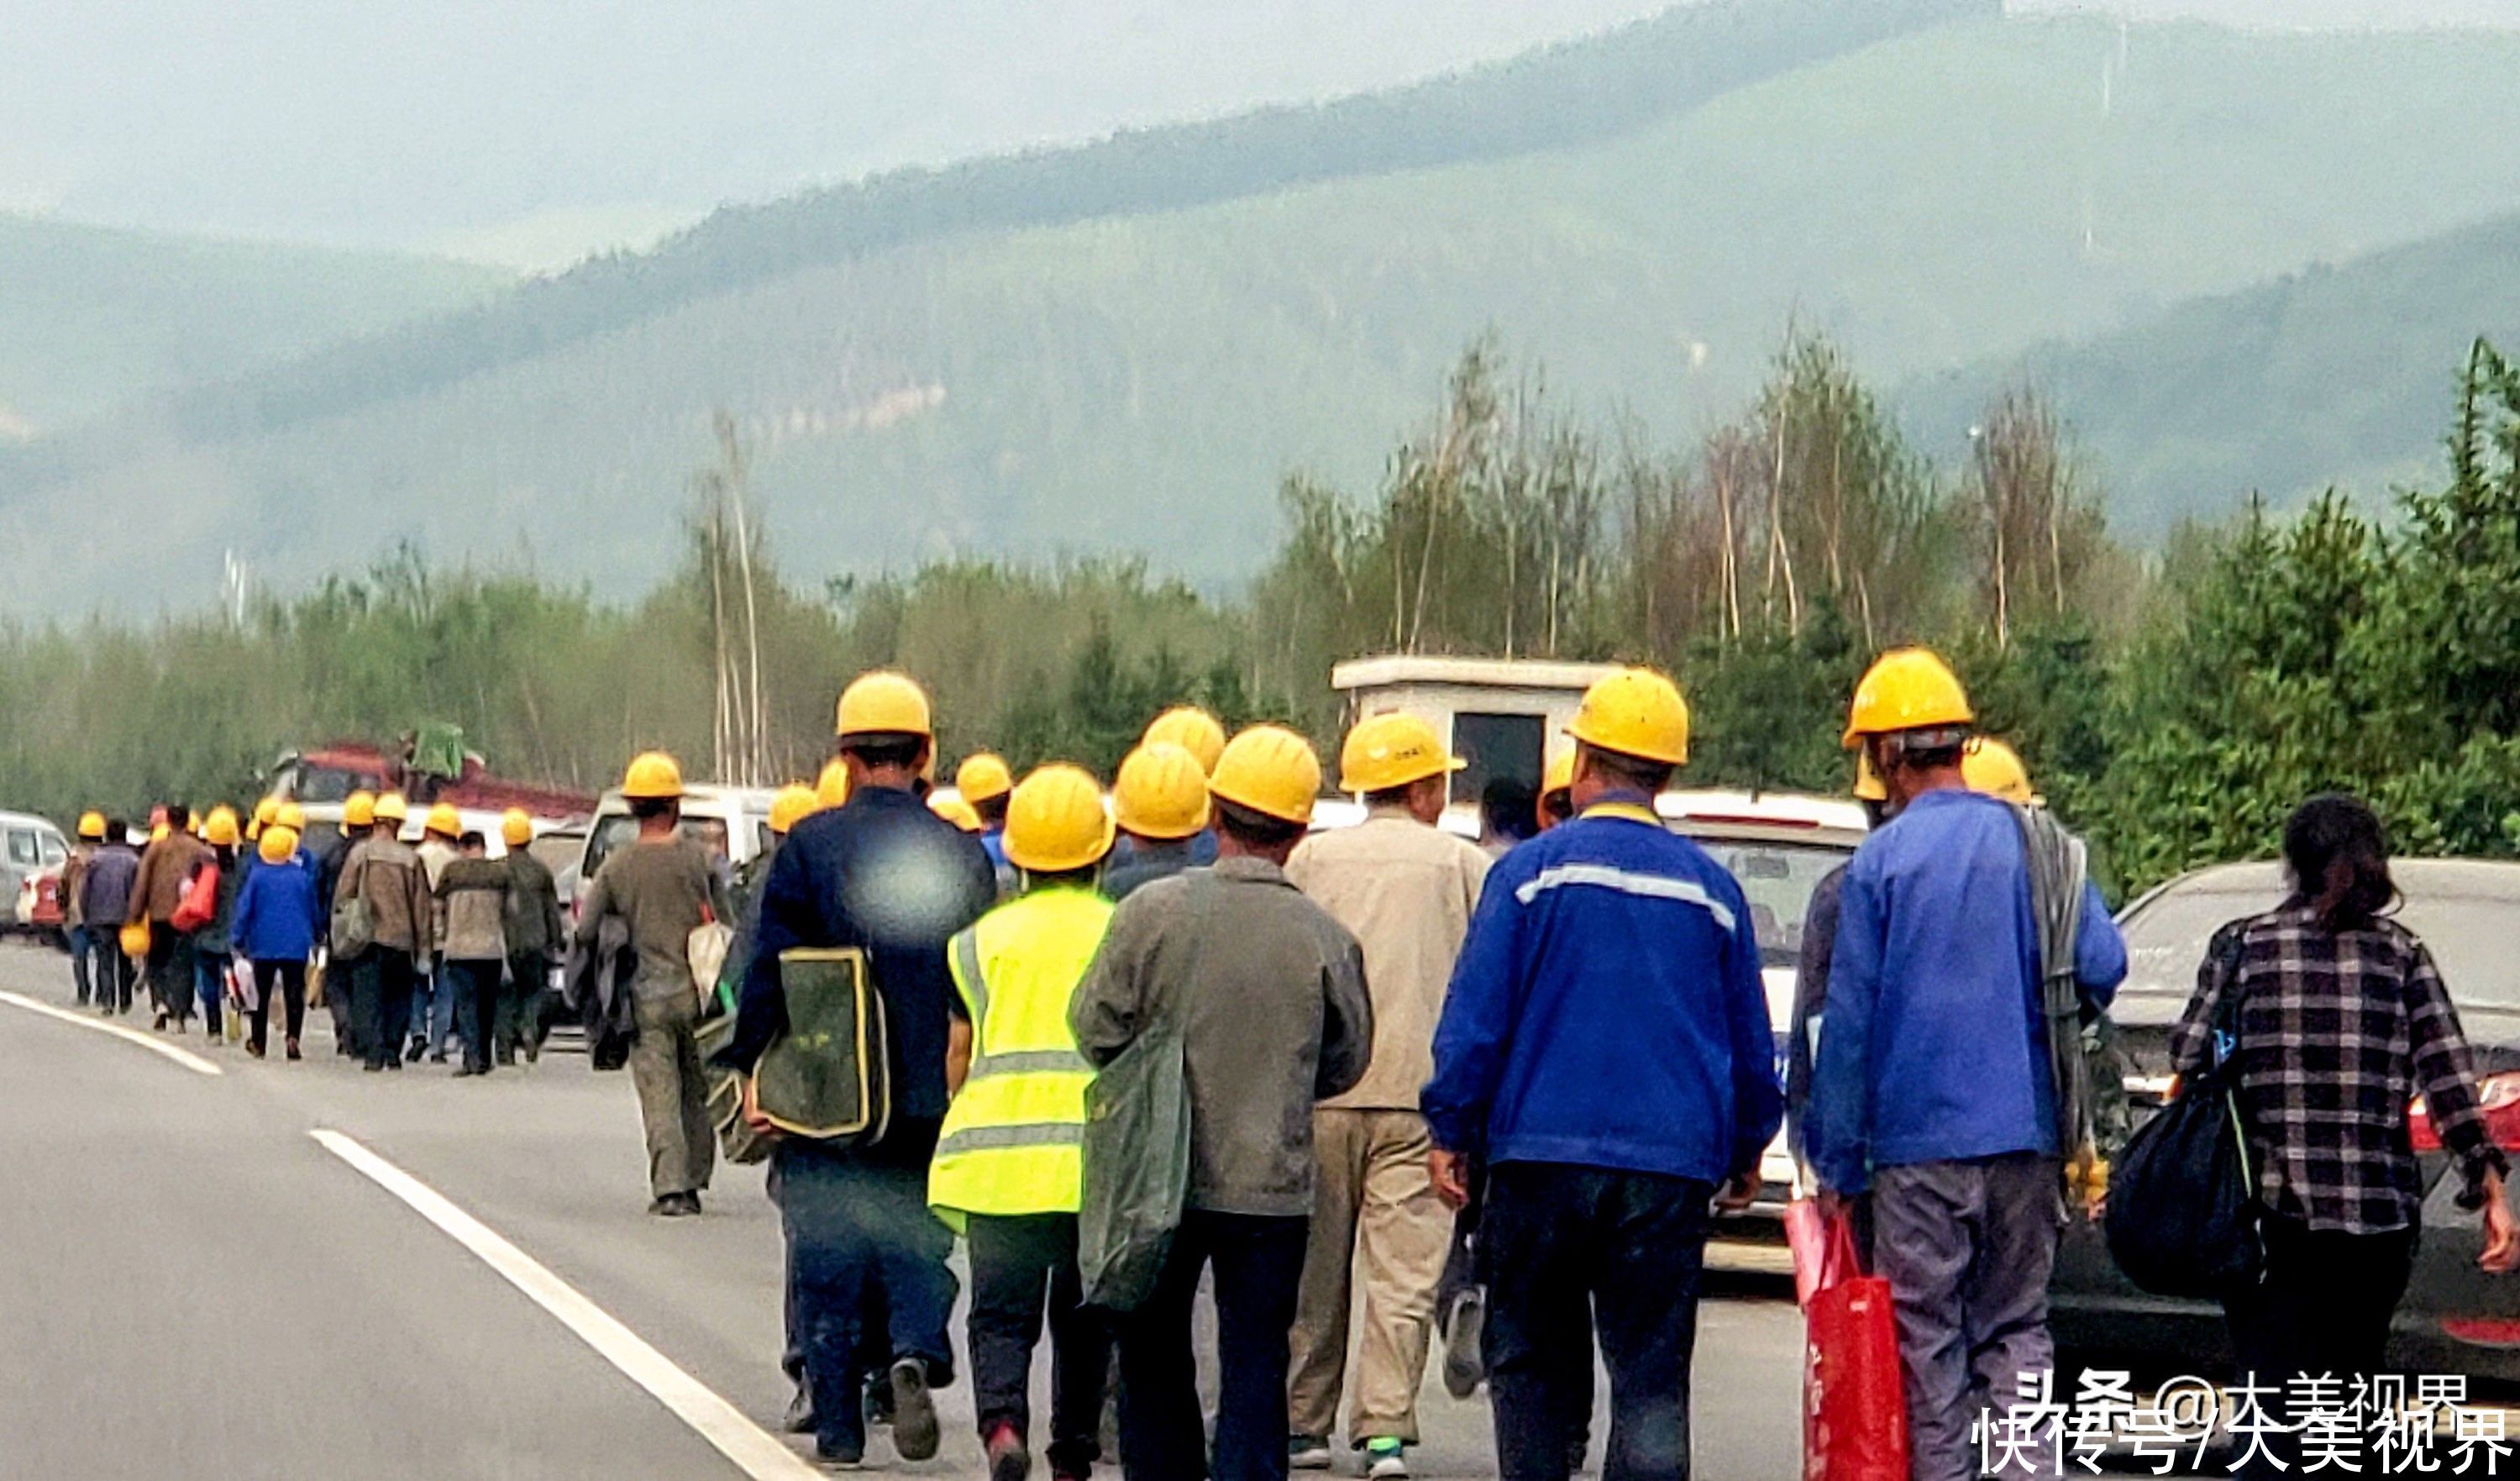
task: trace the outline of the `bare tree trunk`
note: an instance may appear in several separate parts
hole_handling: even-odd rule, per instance
[[[1799,636],[1801,615],[1799,596],[1783,516],[1784,453],[1792,385],[1789,378],[1777,419],[1774,460],[1770,490],[1770,544],[1772,572],[1781,570],[1786,602],[1789,634]]]

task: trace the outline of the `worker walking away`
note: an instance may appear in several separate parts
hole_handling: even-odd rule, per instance
[[[1031,774],[1010,794],[1004,849],[1020,875],[1023,892],[953,938],[947,955],[957,994],[946,1076],[952,1099],[927,1185],[930,1203],[966,1234],[972,1283],[967,1344],[978,1423],[992,1481],[1023,1481],[1031,1469],[1029,1383],[1046,1312],[1053,1350],[1052,1411],[1047,1458],[1058,1481],[1082,1481],[1100,1456],[1100,1427],[1110,1344],[1099,1318],[1083,1308],[1078,1254],[1080,1149],[1092,1072],[1077,1049],[1068,1014],[1073,997],[1103,939],[1113,908],[1096,887],[1115,833],[1095,778],[1075,766],[1049,765]]]
[[[407,1059],[417,1062],[425,1054],[432,1063],[447,1063],[447,1047],[455,1033],[458,995],[451,990],[441,962],[434,955],[422,959],[415,984]],[[432,901],[433,938],[442,941],[445,933],[444,905],[435,892],[445,869],[461,856],[460,837],[464,828],[458,811],[449,803],[433,804],[424,816],[423,837],[416,849]]]
[[[1828,1214],[1868,1193],[1873,1269],[1891,1283],[1900,1335],[1915,1481],[1952,1481],[1980,1474],[1972,1424],[1981,1413],[2017,1403],[2019,1379],[2053,1368],[2047,1293],[2059,1232],[2060,1145],[2039,924],[2050,903],[2014,808],[1967,787],[1961,763],[1974,717],[1961,684],[1935,655],[1914,648],[1886,653],[1861,680],[1843,741],[1863,750],[1898,816],[1865,840],[1847,869],[1816,1058],[1805,1142]],[[2060,947],[2090,1010],[2103,1008],[2126,969],[2125,948],[2095,888],[2083,879],[2079,931]]]
[[[335,969],[347,960],[353,996],[354,1031],[368,1071],[400,1070],[419,965],[433,949],[433,910],[426,874],[417,851],[400,840],[399,833],[409,812],[400,793],[386,792],[373,803],[368,836],[353,850],[339,881],[332,920]],[[354,934],[345,940],[342,902],[356,902]]]
[[[65,863],[59,883],[59,896],[64,914],[65,931],[70,956],[77,1008],[87,1008],[95,995],[94,982],[100,979],[91,970],[94,948],[81,902],[83,875],[104,838],[106,822],[101,812],[87,811],[77,821],[75,840]]]
[[[1448,803],[1452,775],[1466,763],[1449,754],[1431,725],[1416,716],[1386,713],[1355,725],[1342,744],[1339,788],[1366,797],[1369,817],[1357,827],[1309,836],[1290,855],[1285,876],[1358,939],[1362,947],[1374,1026],[1371,1066],[1362,1082],[1313,1111],[1316,1194],[1296,1323],[1291,1335],[1289,1465],[1327,1469],[1348,1357],[1354,1285],[1363,1283],[1361,1325],[1350,1394],[1348,1437],[1374,1478],[1406,1477],[1405,1448],[1418,1443],[1416,1404],[1455,1217],[1431,1185],[1430,1140],[1418,1101],[1432,1069],[1432,1040],[1449,981],[1491,863],[1487,852],[1435,827]],[[1527,829],[1531,808],[1528,789],[1519,811]]]
[[[552,870],[531,853],[532,820],[520,809],[508,810],[501,825],[506,853],[502,863],[510,876],[503,932],[507,951],[508,995],[500,1005],[509,1021],[503,1036],[494,1024],[494,1063],[513,1066],[519,1049],[528,1064],[537,1061],[546,1034],[551,972],[567,937]]]
[[[1127,858],[1104,875],[1104,893],[1116,903],[1145,885],[1199,865],[1193,844],[1208,831],[1211,810],[1206,770],[1192,751],[1174,742],[1158,740],[1142,744],[1125,758],[1117,774],[1110,802],[1118,829],[1127,845]]]
[[[239,818],[233,809],[223,806],[214,807],[203,823],[202,835],[209,850],[202,864],[196,868],[196,878],[202,869],[215,870],[210,888],[213,909],[194,934],[195,989],[207,1037],[217,1043],[227,1030],[222,1010],[232,1000],[229,979],[234,957],[232,928],[235,903],[245,873],[241,861]],[[242,1037],[242,1021],[234,1025]]]
[[[1224,726],[1214,714],[1195,704],[1181,704],[1160,712],[1142,735],[1141,745],[1177,744],[1198,760],[1202,781],[1213,774],[1228,740]],[[1218,854],[1217,838],[1212,827],[1203,827],[1186,839],[1191,866],[1205,867],[1214,863]],[[1124,847],[1114,861],[1115,867],[1133,862],[1134,845]]]
[[[905,1459],[928,1459],[940,1443],[932,1389],[952,1381],[948,1324],[958,1286],[946,1263],[953,1236],[928,1206],[927,1182],[948,1101],[945,1078],[954,989],[945,945],[995,902],[994,870],[977,840],[930,812],[916,789],[935,740],[925,692],[903,674],[880,671],[858,677],[841,695],[837,708],[838,748],[847,778],[845,804],[801,819],[783,846],[765,886],[756,952],[742,995],[734,1038],[712,1062],[749,1076],[764,1051],[788,1030],[783,953],[814,948],[861,951],[887,1036],[885,1115],[872,1135],[831,1141],[782,1135],[747,1095],[747,1120],[778,1142],[773,1156],[821,1459],[839,1465],[861,1461],[866,1447],[866,1348],[889,1352],[878,1400],[890,1402],[894,1447]],[[871,1314],[879,1308],[884,1331],[870,1332]]]
[[[351,959],[336,951],[329,939],[335,900],[340,881],[354,854],[374,830],[376,796],[365,789],[353,791],[343,802],[338,830],[301,831],[301,848],[309,854],[316,866],[321,918],[326,923],[324,938],[319,941],[320,968],[323,980],[322,997],[334,1026],[337,1055],[366,1059],[355,1024]]]
[[[129,841],[129,827],[117,819],[101,819],[98,838],[77,882],[76,895],[89,939],[93,993],[100,1016],[127,1013],[131,1008],[135,969],[132,960],[121,951],[117,928],[130,918],[130,902],[135,892],[140,855]]]
[[[694,931],[709,920],[725,921],[732,914],[711,852],[680,832],[683,779],[675,758],[654,750],[633,758],[621,789],[636,822],[637,837],[606,859],[590,887],[576,931],[577,941],[592,950],[608,918],[620,918],[639,958],[632,992],[637,1035],[628,1063],[640,1102],[649,1159],[652,1214],[665,1217],[697,1215],[715,1165],[715,1133],[707,1115],[698,1042],[702,998],[691,971],[690,941]]]
[[[180,1034],[192,1013],[195,992],[194,942],[190,931],[177,931],[171,924],[188,882],[209,850],[190,831],[190,810],[181,803],[165,806],[163,830],[142,851],[125,922],[149,927],[145,970],[155,1012],[153,1027],[162,1031],[170,1025]]]
[[[265,1057],[270,1017],[276,997],[282,1005],[285,1058],[300,1060],[308,963],[325,924],[319,905],[319,883],[313,861],[300,850],[297,830],[276,822],[262,830],[255,850],[257,864],[239,890],[232,930],[235,946],[249,965],[253,990],[247,1011],[247,1053],[256,1058]]]
[[[474,830],[459,836],[460,856],[439,872],[433,892],[442,923],[440,967],[453,998],[462,1058],[455,1077],[472,1077],[490,1074],[503,1022],[510,1037],[514,1035],[518,997],[507,985],[508,945],[505,931],[515,875],[505,860],[488,859],[486,837]]]
[[[1288,881],[1284,865],[1308,829],[1321,770],[1308,741],[1282,727],[1246,729],[1225,748],[1210,783],[1221,848],[1217,865],[1148,884],[1116,909],[1104,947],[1077,997],[1072,1013],[1081,1052],[1099,1068],[1158,1025],[1179,1036],[1190,1101],[1192,1155],[1185,1210],[1151,1292],[1119,1325],[1122,1463],[1133,1481],[1200,1476],[1206,1458],[1192,1335],[1192,1305],[1203,1274],[1213,1270],[1220,1383],[1212,1473],[1221,1481],[1285,1477],[1288,1350],[1315,1199],[1314,1105],[1355,1088],[1366,1073],[1374,1036],[1362,953],[1353,935]]]
[[[1781,1117],[1772,1037],[1749,910],[1737,882],[1695,844],[1665,830],[1652,803],[1688,756],[1688,713],[1676,685],[1660,674],[1632,668],[1604,677],[1586,692],[1569,731],[1577,745],[1571,793],[1578,816],[1509,854],[1493,869],[1447,998],[1422,1102],[1436,1146],[1434,1177],[1449,1202],[1466,1201],[1469,1156],[1483,1149],[1487,1166],[1478,1253],[1488,1295],[1484,1338],[1501,1476],[1508,1481],[1563,1481],[1570,1471],[1571,1369],[1589,1360],[1581,1335],[1588,1305],[1612,1383],[1604,1481],[1678,1481],[1690,1473],[1690,1371],[1710,1206],[1739,1210],[1756,1194],[1758,1158]]]
[[[1013,780],[1008,762],[993,752],[979,752],[963,759],[956,771],[956,789],[962,801],[972,808],[981,821],[980,841],[1000,875],[1002,890],[1012,883],[1004,848],[1004,834]]]

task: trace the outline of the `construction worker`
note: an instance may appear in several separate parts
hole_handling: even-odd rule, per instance
[[[576,929],[578,943],[592,949],[598,942],[606,919],[619,917],[639,959],[632,991],[638,1035],[628,1059],[644,1121],[653,1216],[696,1216],[714,1169],[715,1132],[708,1118],[697,1037],[702,1003],[690,964],[690,938],[706,920],[728,921],[733,914],[711,851],[680,832],[684,783],[678,761],[666,753],[651,750],[632,759],[620,789],[637,824],[637,837],[606,858],[589,889]]]
[[[318,908],[318,881],[314,863],[299,850],[297,830],[278,822],[263,828],[255,849],[257,864],[239,891],[232,930],[237,949],[250,965],[254,987],[252,1003],[247,1010],[247,1051],[252,1057],[264,1057],[273,1000],[280,998],[284,1010],[284,1048],[287,1060],[300,1060],[307,965],[325,926]]]
[[[92,946],[95,1000],[102,1017],[129,1013],[137,965],[123,950],[117,927],[126,920],[136,884],[140,853],[130,842],[130,829],[120,819],[106,819],[102,837],[81,875],[78,890],[82,919],[87,924]]]
[[[1206,770],[1192,751],[1170,740],[1146,741],[1122,761],[1113,785],[1111,804],[1118,829],[1127,841],[1126,861],[1111,869],[1104,877],[1104,892],[1116,903],[1145,885],[1195,866],[1192,843],[1208,831],[1211,811]]]
[[[1417,1100],[1431,1071],[1431,1042],[1446,989],[1491,863],[1486,851],[1438,828],[1461,758],[1451,756],[1431,725],[1414,715],[1385,713],[1353,726],[1341,749],[1339,788],[1365,797],[1369,817],[1356,828],[1309,835],[1290,855],[1285,876],[1361,942],[1372,1010],[1373,1045],[1365,1079],[1313,1110],[1316,1194],[1298,1313],[1291,1339],[1289,1465],[1299,1469],[1328,1469],[1349,1349],[1349,1321],[1355,1283],[1365,1287],[1348,1426],[1350,1447],[1364,1452],[1370,1477],[1406,1477],[1405,1448],[1418,1442],[1416,1404],[1454,1218],[1430,1183],[1430,1141]]]
[[[940,1439],[931,1389],[951,1381],[952,1352],[947,1327],[958,1287],[946,1264],[952,1236],[927,1204],[927,1176],[948,1103],[945,1074],[954,988],[946,959],[946,943],[995,903],[995,872],[979,843],[928,810],[916,789],[935,740],[925,692],[904,674],[880,670],[858,677],[839,696],[836,731],[849,792],[845,805],[801,819],[781,850],[765,887],[757,948],[742,996],[734,1038],[712,1062],[748,1076],[762,1052],[788,1028],[780,955],[800,946],[863,950],[893,1048],[888,1123],[874,1141],[843,1144],[781,1137],[774,1154],[797,1324],[802,1334],[820,1458],[834,1464],[857,1464],[866,1450],[864,1337],[891,1354],[879,1385],[891,1406],[893,1446],[906,1460],[932,1458]],[[867,1330],[871,1310],[879,1306],[886,1332],[879,1343]],[[766,1136],[778,1131],[748,1103],[747,1118]]]
[[[1578,815],[1495,864],[1447,997],[1422,1103],[1432,1131],[1436,1187],[1457,1207],[1467,1201],[1470,1154],[1483,1152],[1486,1177],[1478,1238],[1487,1294],[1484,1338],[1501,1476],[1508,1481],[1564,1481],[1573,1441],[1570,1389],[1588,1302],[1613,1385],[1605,1477],[1641,1481],[1688,1475],[1689,1376],[1710,1207],[1744,1209],[1756,1194],[1758,1160],[1781,1114],[1752,916],[1738,883],[1694,843],[1664,829],[1652,802],[1688,757],[1688,714],[1677,687],[1660,673],[1629,668],[1589,688],[1568,732],[1577,743],[1571,793]]]
[[[92,983],[103,980],[101,975],[92,976],[91,964],[96,952],[94,939],[86,926],[82,904],[82,883],[87,866],[103,843],[107,822],[101,812],[90,810],[77,819],[76,835],[59,881],[59,893],[70,957],[77,1007],[88,1008],[95,993]]]
[[[493,1063],[512,1066],[520,1048],[528,1064],[537,1061],[548,1028],[545,1017],[552,971],[567,938],[553,872],[527,847],[535,836],[531,818],[521,808],[506,810],[500,826],[506,853],[502,862],[510,877],[505,927],[507,993],[500,1004],[501,1020],[493,1025]]]
[[[481,1076],[490,1073],[503,1021],[513,1037],[517,995],[506,986],[510,951],[506,935],[515,875],[505,861],[487,858],[485,836],[470,830],[459,835],[460,856],[438,873],[433,888],[439,921],[441,990],[453,999],[463,1056],[456,1077]]]
[[[1856,688],[1843,743],[1861,749],[1896,816],[1865,840],[1845,873],[1804,1136],[1826,1214],[1868,1194],[1874,1272],[1889,1279],[1898,1313],[1913,1476],[1919,1481],[1956,1481],[1981,1470],[1971,1424],[1987,1407],[2016,1403],[2019,1377],[2053,1368],[2046,1298],[2058,1234],[2060,1154],[2040,936],[2040,892],[2020,819],[2009,805],[1967,788],[1962,762],[1975,715],[1958,679],[1932,652],[1912,648],[1883,654]],[[2103,1007],[2126,970],[2125,949],[2095,889],[2083,880],[2079,934],[2067,946],[2087,1003]]]
[[[1961,767],[1963,783],[1972,790],[2023,807],[2044,806],[2045,799],[2034,789],[2022,758],[2008,743],[1991,737],[1973,737],[1963,749]]]
[[[202,824],[202,836],[209,851],[203,865],[216,870],[212,917],[194,933],[195,990],[208,1038],[216,1043],[223,1035],[223,1007],[229,1000],[228,976],[233,961],[232,925],[236,897],[243,878],[239,818],[232,808],[222,805],[213,808]]]
[[[1010,798],[1013,785],[1012,773],[1004,758],[992,752],[979,752],[963,759],[956,771],[955,785],[962,801],[973,808],[983,823],[980,837],[995,867],[1004,872],[1007,868],[1003,839]]]
[[[1121,1460],[1132,1481],[1200,1476],[1207,1460],[1192,1337],[1192,1307],[1203,1273],[1213,1270],[1220,1383],[1211,1473],[1221,1481],[1283,1478],[1286,1470],[1288,1334],[1295,1318],[1315,1199],[1314,1105],[1355,1088],[1366,1072],[1374,1035],[1362,952],[1354,936],[1287,880],[1285,864],[1307,831],[1322,774],[1310,743],[1282,727],[1246,729],[1225,747],[1209,784],[1221,847],[1217,865],[1148,884],[1116,908],[1105,944],[1072,1009],[1080,1049],[1097,1067],[1108,1064],[1160,1020],[1178,1032],[1189,1090],[1192,1154],[1185,1211],[1151,1293],[1119,1326]]]
[[[322,996],[333,1024],[337,1055],[364,1059],[367,1054],[357,1035],[351,962],[334,955],[327,940],[337,890],[353,855],[374,830],[376,795],[362,788],[350,793],[342,805],[342,814],[338,830],[301,830],[301,848],[314,859],[317,872],[318,901],[326,928],[319,935],[319,948],[322,952]]]
[[[409,807],[400,792],[386,792],[371,804],[368,835],[351,852],[338,882],[335,901],[364,901],[369,923],[369,945],[349,959],[355,1039],[369,1072],[399,1070],[419,966],[435,948],[431,892],[418,852],[399,839]],[[344,964],[338,942],[331,962],[337,973]]]
[[[1177,744],[1196,758],[1203,778],[1212,774],[1228,741],[1225,728],[1215,715],[1196,705],[1183,704],[1165,710],[1152,720],[1141,738],[1141,746],[1162,743]],[[1203,828],[1188,836],[1187,844],[1192,867],[1204,867],[1215,862],[1219,848],[1213,829]],[[1114,861],[1115,870],[1131,862],[1133,847],[1125,841]]]
[[[195,992],[193,934],[174,930],[171,921],[189,879],[209,851],[190,830],[191,813],[183,803],[164,806],[162,829],[143,850],[126,914],[126,923],[147,925],[149,937],[145,968],[154,1010],[154,1027],[162,1031],[171,1024],[179,1034],[192,1014]]]
[[[1575,750],[1571,746],[1552,754],[1545,763],[1543,778],[1536,804],[1536,823],[1538,831],[1543,832],[1571,819],[1574,815],[1571,795],[1575,759]]]
[[[978,1424],[992,1481],[1023,1481],[1030,1467],[1030,1380],[1046,1308],[1053,1348],[1052,1416],[1047,1458],[1058,1481],[1082,1481],[1100,1456],[1100,1424],[1109,1358],[1109,1340],[1099,1320],[1083,1310],[1078,1256],[1080,1148],[1091,1069],[1078,1053],[1068,1015],[1073,996],[1102,941],[1113,908],[1096,887],[1115,831],[1095,779],[1079,767],[1054,764],[1031,773],[1009,795],[1004,847],[1023,891],[953,938],[947,955],[957,993],[946,1075],[952,1100],[929,1175],[928,1201],[966,1234],[971,1279],[968,1346]]]
[[[447,1047],[455,1036],[458,1013],[457,994],[440,962],[432,958],[422,961],[416,983],[406,1058],[416,1063],[425,1054],[431,1063],[447,1063]],[[432,804],[424,816],[423,836],[416,850],[433,900],[445,869],[461,856],[460,837],[465,829],[458,811],[450,804],[443,802]],[[443,941],[446,926],[443,903],[433,903],[436,939]]]

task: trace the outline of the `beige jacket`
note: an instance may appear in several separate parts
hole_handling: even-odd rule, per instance
[[[1354,1089],[1324,1103],[1329,1108],[1416,1110],[1433,1068],[1431,1046],[1456,960],[1463,942],[1491,861],[1476,845],[1421,823],[1399,808],[1379,808],[1355,828],[1311,834],[1296,848],[1285,871],[1287,878],[1350,931],[1362,945],[1375,1032],[1370,1070]]]

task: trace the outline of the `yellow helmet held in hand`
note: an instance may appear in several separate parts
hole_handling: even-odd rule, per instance
[[[218,847],[235,847],[240,841],[239,816],[232,808],[222,805],[213,809],[202,826],[202,835],[204,841]]]
[[[377,796],[368,790],[355,790],[344,800],[342,822],[345,828],[371,828],[376,820]]]
[[[815,788],[799,784],[791,784],[778,790],[771,803],[767,825],[774,835],[784,836],[788,833],[797,823],[820,807]]]
[[[1135,835],[1156,840],[1175,840],[1192,836],[1207,827],[1210,814],[1209,785],[1206,770],[1192,751],[1171,741],[1150,741],[1131,752],[1118,769],[1111,800],[1117,826]]]
[[[426,832],[452,839],[460,837],[464,830],[462,819],[457,809],[451,803],[439,802],[429,808],[425,819],[424,828]]]
[[[511,850],[521,848],[531,842],[533,835],[532,819],[520,808],[510,808],[503,813],[501,821],[501,835],[504,844]]]
[[[398,828],[408,820],[409,812],[407,800],[400,791],[387,791],[377,797],[371,810],[373,822],[380,824],[392,824]]]
[[[956,789],[965,801],[976,807],[1012,792],[1015,787],[1011,769],[1003,757],[991,752],[979,752],[964,759],[956,770]]]
[[[1096,778],[1079,766],[1054,762],[1037,769],[1010,793],[1005,839],[1006,858],[1017,868],[1036,874],[1058,874],[1089,868],[1108,854],[1114,839],[1114,828]]]
[[[146,920],[125,923],[118,932],[118,943],[124,956],[137,962],[147,958],[151,944],[151,927]]]
[[[273,865],[284,864],[296,854],[300,837],[296,830],[275,822],[264,830],[258,842],[257,853],[263,863]]]
[[[850,790],[850,783],[844,760],[834,758],[825,764],[819,775],[815,789],[818,805],[823,809],[834,809],[846,804]]]
[[[977,811],[958,797],[938,793],[927,798],[927,806],[934,815],[952,824],[961,830],[968,833],[983,832],[984,824]]]
[[[932,738],[932,712],[927,695],[915,681],[897,671],[879,670],[861,675],[844,689],[837,704],[836,733],[843,740],[856,736],[891,734]]]
[[[624,798],[636,800],[664,800],[680,798],[685,792],[679,762],[663,751],[649,751],[636,756],[627,767],[621,790]]]
[[[106,820],[101,812],[91,810],[81,814],[77,822],[76,830],[78,838],[90,841],[103,840],[106,834]]]
[[[2033,806],[2042,802],[2017,752],[2003,741],[1981,736],[1972,740],[1963,751],[1961,769],[1964,782],[1970,789],[2018,805]]]
[[[1923,648],[1907,648],[1884,653],[1864,675],[1855,692],[1842,744],[1855,749],[1863,737],[1917,730],[1971,725],[1975,718],[1963,687],[1940,657]]]
[[[1371,793],[1405,786],[1418,781],[1461,770],[1468,763],[1450,754],[1430,724],[1415,715],[1395,713],[1372,716],[1351,728],[1341,747],[1339,787],[1342,791]]]
[[[1280,725],[1257,725],[1240,732],[1223,749],[1208,785],[1213,798],[1284,822],[1308,826],[1321,786],[1321,767],[1311,744],[1301,736]]]
[[[1690,715],[1676,683],[1662,674],[1643,668],[1629,668],[1599,679],[1585,692],[1568,733],[1576,740],[1598,749],[1673,766],[1687,764]]]
[[[1203,772],[1212,775],[1227,743],[1226,732],[1218,719],[1203,708],[1186,704],[1173,707],[1160,714],[1148,725],[1142,739],[1142,744],[1168,743],[1180,745],[1197,759]]]

